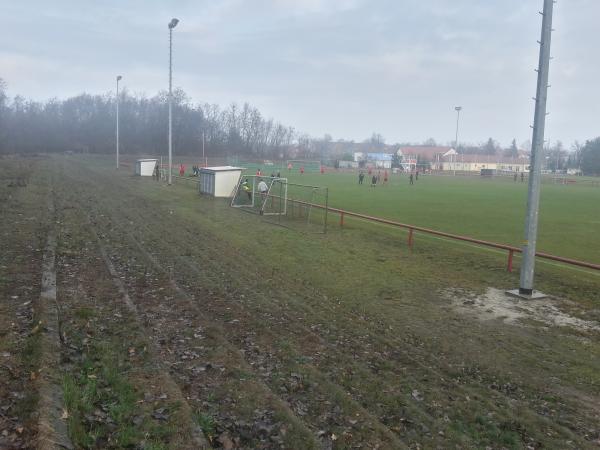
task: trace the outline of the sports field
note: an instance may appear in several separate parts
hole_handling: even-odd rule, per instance
[[[302,176],[295,170],[291,172],[283,171],[282,175],[294,182],[329,187],[329,206],[389,219],[409,224],[521,247],[524,234],[524,221],[526,206],[527,182],[514,182],[511,177],[487,179],[475,176],[420,175],[418,180],[410,187],[408,175],[391,174],[387,186],[370,187],[370,177],[366,174],[363,186],[359,185],[357,174],[328,172],[324,174],[306,173]],[[538,251],[600,263],[600,187],[585,183],[563,185],[547,182],[542,185],[538,242]]]
[[[518,274],[505,272],[504,255],[419,236],[411,252],[401,231],[350,219],[342,229],[333,220],[327,234],[302,233],[265,222],[265,218],[230,208],[227,201],[199,195],[192,181],[176,179],[174,186],[132,175],[133,168],[125,164],[116,172],[112,157],[59,156],[1,161],[0,168],[0,245],[0,366],[1,448],[34,447],[43,438],[64,439],[64,448],[116,449],[121,448],[174,449],[220,448],[313,449],[380,448],[594,449],[600,444],[600,277],[593,273],[547,264],[538,265],[536,287],[553,295],[548,300],[524,302],[505,298],[502,290],[517,287]],[[413,188],[402,176],[385,188],[358,187],[352,175],[305,175],[302,180],[329,185],[333,205],[421,224],[454,231],[518,243],[521,224],[509,233],[488,216],[502,217],[502,204],[523,209],[525,186],[496,181],[421,177]],[[597,191],[561,186],[545,187],[545,194],[563,195],[560,207],[572,207],[577,191],[597,199]],[[438,200],[450,215],[432,214],[433,202],[452,194],[453,208]],[[469,213],[469,204],[486,199],[487,214]],[[57,290],[46,289],[54,274]],[[15,174],[27,182],[14,185]],[[581,205],[573,211],[585,218]],[[460,191],[471,200],[459,201]]]

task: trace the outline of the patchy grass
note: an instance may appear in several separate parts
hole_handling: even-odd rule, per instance
[[[332,226],[327,236],[301,234],[264,223],[261,218],[232,210],[223,202],[198,196],[190,186],[170,186],[109,171],[101,160],[91,165],[72,163],[63,181],[65,190],[77,185],[77,196],[91,199],[97,224],[115,250],[115,257],[139,289],[149,323],[159,330],[168,329],[160,344],[175,351],[203,348],[192,362],[182,362],[165,350],[164,354],[191,393],[212,404],[195,417],[201,427],[222,432],[227,422],[238,421],[275,416],[288,431],[297,426],[298,432],[283,437],[288,448],[303,448],[300,437],[311,429],[314,446],[462,447],[466,448],[591,447],[600,434],[597,426],[600,364],[599,335],[566,327],[549,327],[533,321],[510,325],[500,319],[483,321],[458,312],[442,293],[453,287],[467,299],[484,292],[491,285],[502,289],[516,286],[518,275],[504,272],[504,255],[479,251],[472,248],[419,238],[413,252],[405,246],[405,234],[379,226],[350,221],[343,230]],[[540,264],[537,281],[542,289],[563,294],[571,301],[560,305],[561,310],[586,317],[600,305],[598,277]],[[197,371],[210,392],[199,392],[186,385],[186,368]],[[182,303],[168,287],[171,277],[196,303]],[[140,247],[158,259],[165,272],[158,276],[143,265],[150,265]]]
[[[194,417],[197,424],[199,425],[205,436],[211,443],[214,441],[216,434],[216,426],[214,418],[210,415],[199,411],[196,412]]]

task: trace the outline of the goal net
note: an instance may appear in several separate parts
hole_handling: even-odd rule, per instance
[[[316,173],[320,172],[321,168],[321,162],[316,160],[287,160],[286,163],[286,170],[298,173],[303,168],[305,173]]]
[[[283,178],[259,176],[255,175],[247,175],[241,177],[235,189],[231,203],[231,207],[242,208],[248,211],[263,215],[286,214],[287,194],[287,179]],[[273,207],[276,199],[283,205],[282,209]]]
[[[327,223],[328,199],[328,188],[291,183],[285,178],[279,178],[252,176],[244,176],[239,182],[232,199],[231,206],[261,215],[265,221],[303,231],[326,233]]]

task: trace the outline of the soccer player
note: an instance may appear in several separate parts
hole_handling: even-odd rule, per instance
[[[258,185],[258,190],[263,198],[265,197],[268,191],[268,187],[264,180],[261,179]]]
[[[359,185],[362,185],[363,183],[364,178],[365,176],[362,170],[361,172],[360,170],[359,174],[358,179],[359,177]]]
[[[414,184],[414,181],[413,174],[411,171],[409,178],[409,184],[412,185]]]
[[[387,185],[388,181],[388,173],[386,169],[384,172],[384,183],[382,184]]]
[[[303,165],[300,169],[300,174],[303,175],[304,173],[304,169]]]
[[[375,175],[372,176],[371,187],[376,187],[377,181],[377,176]]]
[[[246,192],[247,195],[249,200],[251,201],[252,200],[252,196],[251,189],[249,185],[248,179],[245,179],[243,183],[242,184],[242,188],[244,192]]]

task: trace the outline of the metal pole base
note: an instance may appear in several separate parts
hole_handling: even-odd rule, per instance
[[[549,296],[539,291],[524,289],[515,289],[513,290],[506,290],[506,294],[512,297],[514,297],[528,300],[543,299]]]

